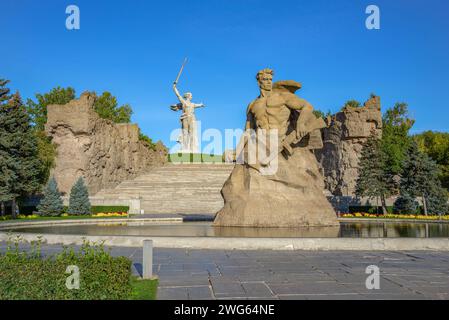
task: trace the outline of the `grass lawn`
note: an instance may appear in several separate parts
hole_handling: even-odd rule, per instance
[[[131,299],[134,300],[155,300],[156,298],[158,283],[157,279],[153,280],[149,279],[141,279],[135,276],[131,276],[131,283],[132,288]]]

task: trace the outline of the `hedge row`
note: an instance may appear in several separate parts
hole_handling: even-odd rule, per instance
[[[128,212],[129,208],[129,206],[91,206],[91,213],[93,214],[100,213],[104,213],[123,212]],[[65,206],[64,207],[63,213],[67,213],[68,212],[68,208],[69,207]]]
[[[92,206],[91,209],[92,214],[101,213],[125,212],[129,212],[129,206]],[[30,215],[34,212],[37,211],[36,206],[20,206],[20,214],[29,215]],[[66,205],[62,213],[67,213],[68,208]],[[10,207],[6,207],[6,210],[7,214],[10,214]]]
[[[50,300],[73,299],[79,300],[118,299],[130,299],[132,290],[131,283],[131,261],[125,257],[112,257],[109,252],[105,251],[102,245],[85,243],[77,253],[72,249],[65,248],[63,252],[53,256],[43,258],[40,253],[39,244],[35,244],[30,251],[20,253],[17,242],[13,245],[9,244],[6,254],[0,254],[0,300],[7,299],[33,300],[38,299]],[[80,276],[79,289],[68,289],[66,285],[67,278],[72,274],[66,273],[67,267],[72,265],[78,266]]]
[[[358,213],[360,212],[373,214],[382,213],[382,208],[380,205],[379,207],[373,206],[349,206],[349,213]],[[388,214],[394,214],[394,207],[392,206],[387,206],[387,210]],[[424,214],[424,210],[421,206],[416,214]]]
[[[92,206],[91,209],[92,214],[100,213],[104,213],[123,212],[128,212],[129,210],[129,206]]]

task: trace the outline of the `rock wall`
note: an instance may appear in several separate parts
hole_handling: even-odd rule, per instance
[[[56,165],[52,173],[56,180],[61,192],[68,194],[73,184],[80,175],[84,178],[89,190],[90,195],[93,195],[103,188],[112,188],[122,181],[133,177],[149,168],[162,165],[167,162],[167,150],[161,142],[157,143],[155,150],[150,150],[145,143],[139,140],[139,127],[135,124],[117,124],[99,117],[92,107],[95,101],[94,96],[88,93],[83,93],[80,99],[71,101],[64,105],[48,105],[47,110],[47,116],[46,131],[57,148]]]
[[[322,150],[316,150],[317,159],[323,170],[326,188],[334,195],[339,196],[353,196],[355,192],[356,181],[358,177],[359,161],[361,154],[362,146],[369,136],[373,134],[381,138],[382,130],[382,117],[379,97],[372,97],[363,106],[358,108],[352,107],[345,107],[342,111],[337,113],[328,120],[328,127],[322,130],[324,146]]]

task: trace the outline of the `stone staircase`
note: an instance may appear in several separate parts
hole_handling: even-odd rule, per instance
[[[223,201],[220,191],[224,183],[229,176],[234,166],[231,164],[198,164],[168,164],[162,167],[158,167],[131,180],[127,180],[121,183],[113,189],[104,189],[98,192],[93,198],[100,200],[104,204],[114,204],[125,203],[129,199],[140,199],[140,209],[141,213],[150,214],[213,214],[223,207]]]

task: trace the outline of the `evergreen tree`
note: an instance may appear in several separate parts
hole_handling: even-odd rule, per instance
[[[412,141],[407,149],[406,158],[403,165],[403,171],[401,176],[400,185],[401,194],[406,194],[414,198],[419,197],[422,199],[425,216],[429,213],[441,213],[441,209],[443,211],[447,201],[447,194],[444,201],[442,198],[447,193],[441,186],[440,180],[438,179],[439,173],[439,169],[436,163],[425,154],[420,152],[416,142]],[[430,201],[432,204],[430,209],[429,207]]]
[[[431,189],[430,193],[427,197],[427,207],[429,212],[433,214],[444,215],[449,214],[448,196],[447,191],[443,188],[439,187],[439,185],[435,185],[435,187]]]
[[[13,160],[8,148],[9,148],[7,139],[9,138],[9,134],[6,130],[5,124],[6,118],[6,105],[11,97],[9,88],[6,87],[8,80],[0,79],[0,197],[1,215],[4,216],[5,214],[5,202],[10,201],[13,197],[11,191],[11,186],[12,182],[16,179],[13,169]]]
[[[376,136],[371,135],[363,145],[359,166],[359,176],[356,183],[356,195],[361,197],[376,198],[380,198],[382,207],[383,214],[387,214],[386,200],[391,194],[392,186],[394,185],[392,177],[385,172],[385,155],[381,148],[381,142]]]
[[[9,91],[2,88],[2,98],[0,112],[0,153],[2,156],[1,165],[2,185],[1,195],[2,200],[10,199],[12,202],[12,213],[14,219],[16,214],[16,198],[30,194],[39,190],[40,184],[39,180],[40,168],[40,163],[38,158],[37,143],[30,124],[30,119],[23,105],[19,93],[14,94],[5,104],[5,96]],[[7,83],[2,81],[3,86]]]
[[[87,188],[84,183],[82,176],[76,182],[71,189],[71,193],[70,193],[68,213],[71,215],[87,215],[91,214],[91,207]]]
[[[58,189],[56,180],[53,178],[51,178],[45,188],[43,193],[43,197],[40,202],[37,208],[41,216],[59,216],[63,211],[63,202],[60,193]]]
[[[394,203],[393,209],[395,213],[402,214],[414,214],[418,213],[419,205],[415,198],[410,196],[410,195],[405,193],[398,197]]]

